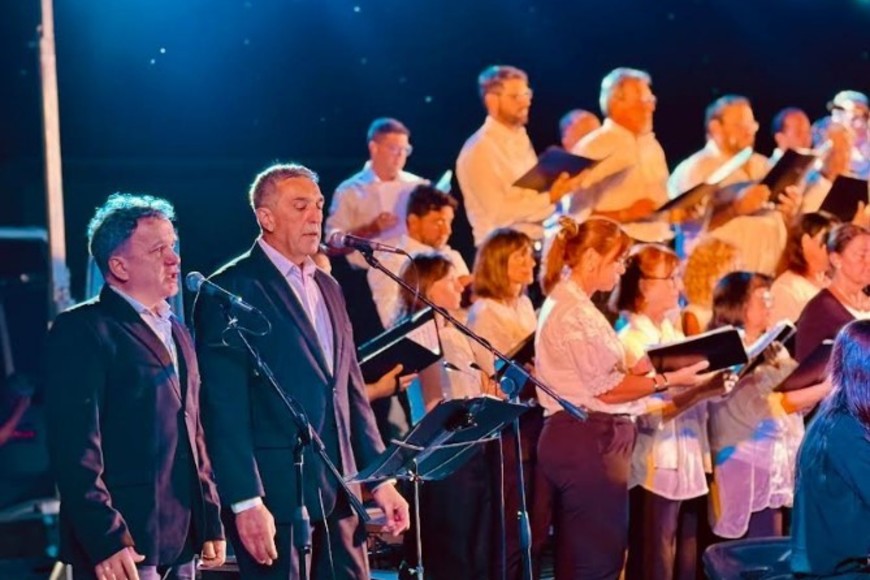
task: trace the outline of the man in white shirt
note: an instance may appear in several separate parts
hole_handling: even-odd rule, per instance
[[[769,168],[769,160],[761,154],[753,153],[746,163],[722,181],[722,185],[732,185],[744,182],[756,182],[741,189],[735,200],[722,210],[715,212],[706,227],[685,227],[687,253],[692,249],[694,240],[705,228],[714,237],[737,247],[746,270],[773,275],[786,242],[787,226],[800,206],[800,196],[792,192],[779,195],[776,212],[766,208],[770,192],[768,187],[756,183],[766,175]],[[680,163],[669,178],[668,185],[669,193],[673,197],[700,183],[745,148],[754,146],[755,136],[759,127],[748,99],[737,95],[726,95],[716,100],[707,108],[705,117],[708,140],[704,148]]]
[[[771,162],[775,163],[787,149],[809,149],[812,145],[812,134],[810,120],[804,111],[795,107],[787,107],[782,109],[774,116],[771,126],[771,132],[777,147],[771,156]]]
[[[644,221],[653,211],[668,201],[667,188],[668,169],[664,152],[653,132],[653,116],[656,106],[656,98],[651,89],[651,78],[646,72],[628,68],[616,68],[602,79],[599,101],[602,113],[606,116],[604,124],[578,142],[571,153],[602,160],[586,173],[579,190],[573,193],[568,213],[577,219],[585,219],[591,213],[619,221],[629,235],[641,241],[663,241],[673,237],[668,224],[658,221]]]
[[[456,275],[464,287],[472,280],[468,267],[461,255],[447,244],[452,232],[452,224],[457,204],[455,198],[429,185],[419,184],[410,194],[407,205],[406,218],[407,233],[401,236],[396,245],[413,257],[419,254],[438,252],[448,258],[453,265]],[[367,273],[367,277],[381,322],[386,329],[392,326],[401,314],[399,307],[400,288],[397,283],[378,270],[372,268]],[[381,264],[398,276],[408,261],[408,257],[397,254],[385,254],[379,257]]]
[[[466,211],[473,234],[475,246],[479,246],[490,232],[501,227],[510,227],[526,233],[534,240],[540,240],[544,233],[542,222],[554,212],[556,202],[575,187],[578,177],[560,176],[547,194],[511,185],[537,163],[537,156],[525,129],[533,96],[526,73],[512,66],[494,65],[484,70],[478,77],[479,90],[487,115],[485,122],[465,143],[457,159],[456,174],[463,196]]]
[[[399,237],[405,230],[404,211],[410,191],[416,184],[426,182],[423,178],[403,170],[412,149],[409,129],[398,120],[390,118],[378,118],[373,121],[368,131],[368,147],[370,158],[361,171],[353,175],[338,186],[330,204],[329,215],[326,220],[326,236],[338,231],[374,240],[381,241]],[[346,257],[353,266],[364,269],[369,267],[358,252],[352,252]]]
[[[559,122],[560,138],[563,148],[569,151],[584,137],[601,126],[601,122],[595,114],[589,111],[582,109],[573,109],[562,116]]]

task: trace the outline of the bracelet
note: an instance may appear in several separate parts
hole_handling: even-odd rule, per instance
[[[658,393],[667,390],[669,382],[665,374],[654,374],[652,378],[653,378],[654,393]],[[659,381],[659,377],[661,377],[661,381]]]

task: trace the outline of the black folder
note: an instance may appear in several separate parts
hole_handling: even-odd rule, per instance
[[[704,181],[692,187],[678,195],[658,208],[654,213],[661,215],[677,209],[688,209],[693,207],[712,196],[716,196],[720,189],[723,181],[748,162],[754,152],[750,146],[742,150],[716,170]]]
[[[834,181],[830,190],[821,205],[819,211],[827,212],[835,216],[845,223],[851,222],[859,206],[859,202],[868,203],[868,181],[840,174]]]
[[[542,192],[548,191],[559,176],[564,173],[574,176],[589,167],[597,163],[599,161],[572,154],[559,147],[551,146],[544,151],[539,157],[536,165],[516,181],[513,185]]]
[[[788,187],[799,183],[817,158],[810,150],[803,150],[787,149],[776,163],[762,180],[761,184],[767,186],[771,192],[769,200],[775,202],[780,194]]]
[[[427,308],[403,320],[383,333],[370,340],[358,348],[358,356],[364,380],[369,383],[375,381],[391,370],[398,364],[403,364],[403,374],[410,374],[418,372],[434,363],[441,358],[441,354],[423,346],[411,339],[407,335],[428,323],[434,323],[434,314],[431,308]]]
[[[773,326],[750,346],[746,349],[749,360],[738,372],[738,377],[743,377],[749,374],[763,362],[765,357],[765,352],[769,347],[775,343],[783,345],[795,334],[796,330],[795,326],[788,320],[783,320]]]
[[[827,377],[829,360],[833,349],[833,340],[825,340],[816,347],[774,390],[778,392],[787,392],[802,389],[820,383]]]
[[[654,368],[660,373],[671,372],[704,360],[708,361],[710,365],[705,372],[710,372],[726,369],[736,365],[744,365],[749,361],[739,333],[734,327],[727,326],[711,331],[690,337],[684,340],[655,346],[648,349],[647,353]]]

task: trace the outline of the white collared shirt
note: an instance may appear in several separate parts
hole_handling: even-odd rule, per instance
[[[554,212],[555,206],[550,203],[548,195],[533,190],[514,187],[513,183],[537,164],[537,156],[525,128],[509,128],[491,117],[487,117],[482,127],[466,141],[457,159],[456,174],[463,196],[466,213],[472,227],[475,246],[479,246],[493,230],[503,227],[510,227],[525,233],[535,240],[543,238],[542,222]]]
[[[624,348],[617,335],[606,319],[580,287],[569,277],[557,284],[541,308],[535,340],[536,375],[546,384],[570,402],[592,411],[615,414],[641,415],[647,411],[647,398],[620,404],[607,404],[597,398],[619,385],[628,373]],[[547,394],[539,390],[538,397],[546,417],[562,410],[561,406]]]
[[[603,211],[616,211],[625,209],[641,199],[652,199],[658,207],[668,202],[667,184],[668,168],[664,152],[653,132],[639,136],[608,118],[600,127],[587,135],[572,148],[572,153],[601,161],[589,169],[582,186],[569,197],[568,214],[581,221],[587,218],[593,209]],[[643,241],[663,241],[673,237],[670,227],[664,222],[623,223],[623,228],[631,237]]]
[[[496,349],[504,353],[512,349],[535,331],[537,316],[528,295],[520,295],[514,303],[510,304],[490,298],[478,298],[469,310],[468,325],[471,330],[485,339]],[[476,363],[489,377],[495,373],[495,362],[492,354],[474,341],[471,345]]]
[[[371,163],[367,162],[362,170],[341,183],[337,188],[331,201],[328,217],[324,223],[327,237],[336,231],[349,232],[374,221],[381,212],[388,212],[397,216],[398,220],[395,226],[378,234],[373,240],[382,241],[397,238],[406,232],[406,222],[407,204],[410,193],[415,186],[427,182],[424,178],[402,170],[394,180],[382,181],[371,168]],[[368,269],[368,265],[359,253],[355,251],[347,256],[349,262],[360,269]]]
[[[662,421],[659,414],[642,415],[638,421],[638,435],[632,458],[631,470],[629,478],[629,489],[639,485],[660,496],[673,500],[683,500],[701,496],[708,492],[706,473],[711,471],[709,443],[707,432],[707,413],[706,402],[701,402],[668,421]],[[619,337],[626,350],[627,365],[632,366],[645,356],[648,347],[681,339],[685,336],[667,318],[658,327],[646,316],[632,313],[629,317],[629,324],[619,332]],[[655,394],[650,399],[663,401],[667,399],[666,394]]]
[[[766,210],[755,214],[735,217],[723,225],[709,232],[710,236],[735,246],[739,251],[742,265],[745,270],[771,275],[775,275],[779,259],[787,240],[787,229],[778,211]],[[669,194],[674,197],[701,183],[730,159],[710,139],[705,147],[679,164],[668,181]],[[765,176],[769,168],[768,158],[754,152],[748,162],[724,180],[721,185],[729,185],[744,182],[758,182]],[[693,247],[692,241],[700,234],[686,228],[687,252]]]
[[[286,281],[296,297],[300,302],[315,332],[330,374],[333,372],[334,356],[334,336],[330,316],[324,299],[314,278],[317,268],[310,256],[306,257],[301,267],[288,259],[260,237],[258,243],[268,258],[278,270]]]
[[[384,328],[389,328],[396,322],[400,312],[400,286],[385,274],[373,268],[367,272],[367,278],[372,295],[379,317]],[[405,234],[401,236],[395,246],[405,251],[413,257],[421,254],[436,253],[445,256],[453,264],[455,276],[464,276],[469,274],[468,266],[460,254],[448,245],[438,249],[428,246]],[[388,253],[379,256],[379,260],[386,269],[399,276],[409,259],[401,254]]]

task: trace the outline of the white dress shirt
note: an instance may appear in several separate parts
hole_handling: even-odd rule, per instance
[[[782,394],[773,392],[773,388],[795,368],[796,364],[784,352],[776,367],[765,364],[739,382],[730,394],[709,403],[711,449],[713,456],[715,486],[711,494],[711,526],[716,535],[726,538],[740,538],[746,533],[751,514],[769,508],[791,507],[793,502],[795,460],[804,431],[803,418],[799,413],[786,414],[782,406]]]
[[[478,298],[469,310],[468,325],[470,329],[488,341],[496,349],[504,353],[512,349],[535,331],[537,321],[535,311],[530,299],[525,295],[521,295],[512,305],[489,298]],[[471,344],[477,365],[490,377],[495,373],[495,360],[491,353],[476,343]]]
[[[764,210],[755,214],[736,217],[708,234],[738,248],[744,269],[773,276],[787,240],[787,229],[779,213],[774,210]],[[680,163],[674,171],[668,181],[669,194],[674,197],[701,183],[730,159],[710,139],[704,148]],[[721,185],[729,185],[744,182],[759,182],[766,174],[770,166],[768,158],[754,152],[748,162],[724,180]],[[686,251],[689,252],[698,233],[686,227]]]
[[[510,227],[525,233],[535,240],[543,238],[542,222],[554,212],[555,206],[550,203],[548,195],[533,190],[514,187],[513,183],[537,164],[537,157],[525,128],[511,128],[488,116],[482,127],[466,141],[457,159],[456,174],[463,195],[465,210],[472,228],[475,246],[479,246],[490,232],[500,227]]]
[[[638,435],[632,458],[631,470],[629,478],[629,489],[639,485],[657,495],[672,500],[684,500],[705,495],[708,491],[706,473],[711,471],[710,449],[707,433],[707,413],[706,402],[702,402],[682,412],[672,420],[662,421],[660,414],[645,414],[638,419]],[[683,339],[684,335],[667,318],[658,327],[645,315],[631,314],[629,318],[629,324],[618,333],[625,348],[627,365],[632,366],[645,356],[647,347]],[[664,394],[655,394],[649,399],[664,402],[668,397]]]
[[[384,328],[388,328],[395,324],[400,313],[400,297],[401,289],[399,285],[385,274],[371,267],[366,274],[368,282],[379,317]],[[421,254],[436,253],[443,255],[453,264],[455,276],[464,276],[469,274],[468,266],[460,254],[448,245],[438,249],[422,243],[404,233],[394,245],[405,251],[413,257]],[[384,253],[378,256],[379,261],[386,269],[399,276],[409,259],[401,254]]]
[[[628,373],[624,348],[613,328],[580,287],[572,279],[567,278],[558,283],[541,308],[535,340],[536,372],[541,380],[570,402],[592,411],[615,414],[641,415],[647,411],[647,403],[644,399],[618,404],[606,404],[596,397],[610,391],[620,383]],[[538,398],[546,417],[562,410],[561,406],[547,394],[539,390]]]
[[[395,226],[378,234],[373,240],[382,241],[397,238],[406,232],[406,223],[407,203],[411,191],[416,185],[428,182],[422,178],[409,172],[401,171],[395,180],[382,181],[371,168],[371,163],[367,162],[362,170],[340,184],[336,190],[331,202],[328,216],[325,222],[326,237],[337,231],[348,232],[371,223],[381,212],[388,212],[397,216],[398,220]],[[368,269],[368,265],[360,254],[355,251],[347,256],[349,262],[359,268]]]
[[[588,134],[573,147],[572,153],[601,161],[589,170],[580,189],[574,192],[569,199],[568,214],[580,221],[586,219],[592,210],[615,211],[626,209],[637,201],[645,198],[653,200],[658,207],[668,202],[667,183],[669,173],[664,151],[653,133],[638,136],[610,119],[606,119],[602,126]],[[673,237],[669,224],[662,222],[650,221],[623,224],[623,228],[631,237],[641,241],[663,241]]]

